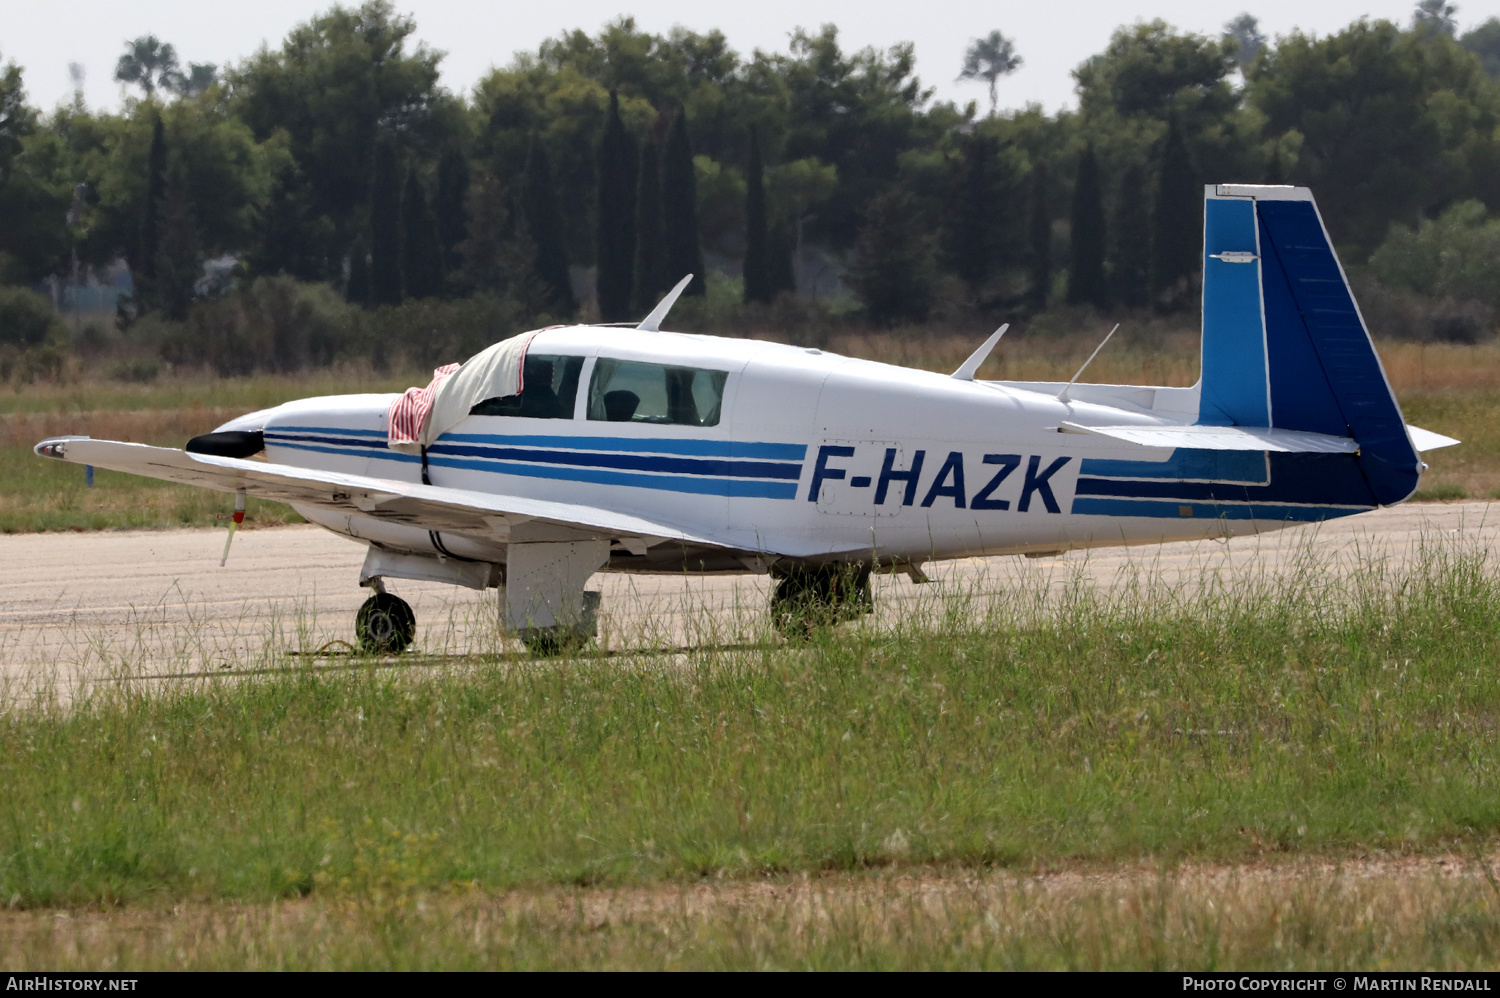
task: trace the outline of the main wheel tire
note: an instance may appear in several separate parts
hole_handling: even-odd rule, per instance
[[[415,633],[415,615],[407,602],[390,593],[377,593],[369,598],[358,610],[355,625],[358,644],[361,651],[373,654],[399,654],[412,643]]]
[[[586,635],[571,633],[565,630],[547,628],[534,631],[523,635],[522,640],[532,656],[540,658],[555,657],[582,649],[588,645],[592,638]]]
[[[777,578],[771,601],[772,626],[790,640],[805,640],[818,630],[828,628],[873,612],[869,566],[831,565],[811,569],[796,567]]]

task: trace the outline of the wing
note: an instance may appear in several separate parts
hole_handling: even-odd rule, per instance
[[[665,524],[594,507],[425,485],[248,460],[191,453],[175,449],[78,437],[44,439],[33,449],[41,456],[227,492],[239,492],[281,502],[310,505],[344,513],[356,513],[433,530],[452,530],[505,540],[511,527],[521,522],[538,521],[610,535],[674,540],[722,548],[730,546]]]

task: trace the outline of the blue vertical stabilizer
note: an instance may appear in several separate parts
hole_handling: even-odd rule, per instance
[[[1384,506],[1400,502],[1416,489],[1422,465],[1309,190],[1305,188],[1220,185],[1206,189],[1203,305],[1203,351],[1199,423],[1274,428],[1353,437],[1361,446],[1356,460],[1374,501]]]

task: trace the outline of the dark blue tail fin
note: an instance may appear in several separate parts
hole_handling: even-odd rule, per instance
[[[1384,506],[1400,502],[1414,492],[1423,467],[1308,188],[1237,185],[1212,185],[1206,189],[1203,306],[1203,352],[1199,424],[1278,428],[1352,437],[1359,443],[1357,462],[1376,502]]]

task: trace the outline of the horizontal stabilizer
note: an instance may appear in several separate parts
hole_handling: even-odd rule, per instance
[[[1175,426],[1088,426],[1064,421],[1059,426],[1060,432],[1097,435],[1143,446],[1161,448],[1187,448],[1205,450],[1338,454],[1359,452],[1359,445],[1355,439],[1305,431],[1250,427],[1198,425]]]
[[[239,492],[276,501],[309,505],[345,513],[366,515],[434,530],[452,530],[484,537],[504,536],[511,526],[534,519],[594,534],[656,538],[722,547],[722,543],[681,531],[672,526],[597,507],[404,482],[136,444],[79,437],[44,439],[34,449],[41,456],[228,492]]]
[[[1459,440],[1408,424],[1407,429],[1411,437],[1413,445],[1420,453],[1458,444]]]

